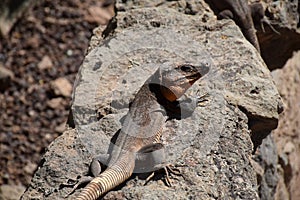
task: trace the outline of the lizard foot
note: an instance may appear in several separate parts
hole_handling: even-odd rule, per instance
[[[181,176],[180,170],[176,168],[172,165],[168,165],[162,168],[165,170],[166,175],[165,182],[166,180],[166,185],[169,187],[173,186],[172,185],[170,177],[170,174],[173,174],[177,176]]]
[[[81,177],[76,184],[70,183],[72,184],[66,183],[62,185],[66,186],[73,187],[71,191],[68,193],[67,194],[65,197],[66,198],[72,194],[78,187],[82,185],[87,184],[93,179],[93,177],[83,176],[85,177]]]
[[[181,176],[180,170],[173,166],[174,165],[168,164],[170,165],[166,165],[162,167],[157,166],[156,168],[158,168],[162,170],[164,170],[165,176],[165,183],[168,187],[172,187],[172,185],[170,175],[172,174],[177,176]],[[153,179],[155,175],[155,172],[152,172],[146,179],[144,186],[145,185],[149,182],[149,181]]]
[[[280,32],[277,31],[266,17],[264,17],[261,21],[261,28],[264,33],[265,33],[265,31],[263,23],[265,23],[269,26],[272,31],[279,35],[281,35]]]
[[[197,106],[205,107],[209,101],[210,100],[206,97],[210,97],[209,96],[208,92],[203,95],[199,96],[197,91],[197,93],[196,96],[190,97],[189,97],[186,95],[185,94],[177,100],[178,101],[173,102],[172,107],[170,106],[168,109],[172,111],[172,113],[170,113],[171,118],[182,119],[189,117],[192,115]]]

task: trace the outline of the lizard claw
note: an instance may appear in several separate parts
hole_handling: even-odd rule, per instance
[[[197,102],[198,100],[197,105],[201,107],[205,107],[209,101],[208,96],[209,98],[209,94],[207,93],[206,93],[198,97],[197,98]]]
[[[172,165],[168,165],[163,168],[166,174],[166,179],[165,177],[166,183],[166,185],[169,187],[173,186],[172,185],[170,177],[170,174],[173,174],[177,176],[181,176],[181,174],[180,170],[176,168]]]
[[[265,31],[263,23],[265,23],[270,27],[272,31],[279,35],[281,35],[280,32],[277,31],[266,17],[264,17],[261,21],[261,27],[263,32],[265,33]]]
[[[156,172],[152,172],[146,179],[144,185],[145,185],[154,177],[155,173]]]

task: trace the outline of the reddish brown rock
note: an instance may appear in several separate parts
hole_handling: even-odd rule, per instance
[[[40,62],[38,64],[38,68],[41,70],[49,69],[49,68],[53,67],[53,65],[52,61],[50,57],[46,55],[47,56],[44,56]]]
[[[70,97],[72,92],[72,86],[70,82],[65,78],[59,78],[51,82],[51,86],[55,95],[59,96]]]

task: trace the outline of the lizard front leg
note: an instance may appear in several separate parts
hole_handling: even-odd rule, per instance
[[[199,106],[203,106],[203,103],[207,101],[208,94],[206,93],[205,95],[199,96],[187,97],[189,96],[184,95],[177,100],[173,102],[167,107],[167,111],[170,118],[181,119],[183,119],[191,116],[198,105]]]
[[[277,34],[280,35],[280,33],[273,27],[271,23],[265,15],[265,10],[262,4],[262,3],[258,2],[260,3],[256,3],[250,4],[250,7],[251,13],[254,23],[259,24],[260,24],[261,30],[265,33],[264,23],[266,23],[271,29],[273,31]]]
[[[225,10],[224,10],[220,12],[219,12],[217,17],[219,18],[217,19],[232,19],[233,21],[234,17],[234,16],[232,12],[228,9],[227,9]]]

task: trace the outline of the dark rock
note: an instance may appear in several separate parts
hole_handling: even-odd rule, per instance
[[[276,33],[272,30],[270,28],[266,28],[266,32],[264,33],[258,31],[258,36],[261,47],[261,53],[263,58],[267,65],[270,70],[273,70],[278,68],[282,68],[286,63],[288,59],[292,57],[293,53],[294,52],[300,50],[300,34],[297,30],[285,27],[281,27],[280,25],[273,25],[276,30],[280,33],[280,35]]]

